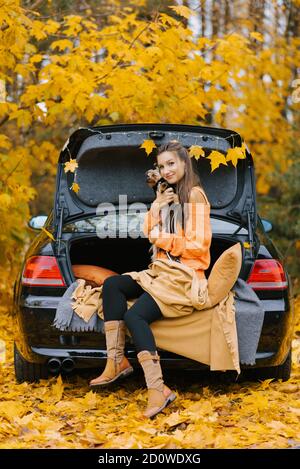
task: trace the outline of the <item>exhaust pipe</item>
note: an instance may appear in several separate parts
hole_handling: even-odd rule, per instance
[[[75,364],[73,359],[71,358],[66,358],[62,361],[61,366],[61,367],[64,372],[69,373],[72,371],[73,371]]]
[[[49,372],[55,374],[59,372],[61,368],[61,360],[58,358],[50,358],[48,361],[47,365]]]

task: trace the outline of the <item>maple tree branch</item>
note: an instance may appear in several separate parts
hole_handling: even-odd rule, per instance
[[[31,11],[35,9],[34,8],[38,7],[39,5],[40,4],[44,1],[42,0],[38,0],[32,5],[30,5],[30,10],[27,11]]]
[[[137,35],[131,42],[128,48],[128,50],[130,50],[141,35],[144,32],[148,29],[153,22],[155,22],[158,16],[158,11],[156,11],[155,16],[153,20],[148,22],[147,24]],[[121,63],[125,54],[125,52],[123,55],[117,62],[110,71],[105,74],[106,75],[101,76],[98,80],[102,80],[111,74]]]
[[[24,155],[23,155],[14,168],[11,170],[3,181],[4,185],[6,183],[9,178],[16,170],[19,165],[22,161],[24,157]]]

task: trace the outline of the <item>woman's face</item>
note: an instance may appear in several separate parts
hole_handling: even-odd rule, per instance
[[[185,171],[185,162],[181,160],[175,152],[165,151],[157,156],[157,165],[159,170],[162,177],[167,180],[170,184],[174,184],[180,181],[184,175]]]

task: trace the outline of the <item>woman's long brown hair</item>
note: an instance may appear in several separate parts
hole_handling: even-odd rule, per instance
[[[189,202],[191,190],[194,186],[199,186],[204,190],[199,176],[194,170],[192,164],[191,159],[187,150],[181,143],[176,141],[177,142],[169,142],[160,146],[158,149],[156,157],[160,154],[166,151],[173,152],[178,155],[181,160],[185,162],[185,172],[183,177],[176,185],[175,191],[178,196],[181,207],[181,213],[184,214],[184,204]],[[184,217],[182,217],[182,225],[184,230],[185,222]]]

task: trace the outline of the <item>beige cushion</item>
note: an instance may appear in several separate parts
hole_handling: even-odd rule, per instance
[[[73,272],[75,277],[78,278],[85,279],[87,284],[94,286],[98,286],[102,285],[105,279],[109,277],[114,275],[118,275],[117,273],[111,270],[107,269],[103,267],[91,265],[72,265]]]
[[[242,264],[242,251],[240,243],[236,243],[236,244],[224,251],[214,264],[208,279],[208,292],[209,304],[206,304],[205,307],[213,307],[226,297],[226,296],[232,288],[236,281],[240,272]]]

